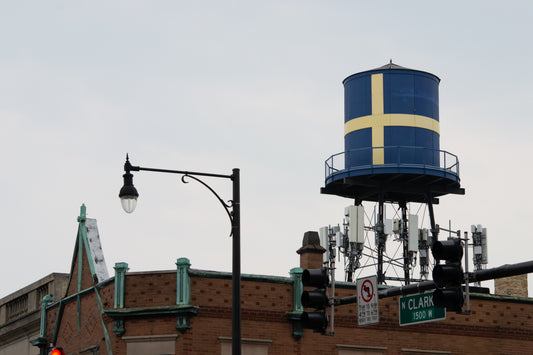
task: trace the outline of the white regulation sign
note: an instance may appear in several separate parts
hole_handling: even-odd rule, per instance
[[[378,293],[377,282],[377,275],[357,279],[357,297],[358,319],[358,325],[362,326],[380,323],[379,322]]]

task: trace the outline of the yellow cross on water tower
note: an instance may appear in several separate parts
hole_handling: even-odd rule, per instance
[[[425,116],[417,115],[414,111],[412,114],[398,113],[384,113],[384,95],[383,74],[380,73],[371,75],[371,115],[354,118],[345,123],[345,136],[350,133],[361,129],[372,128],[372,163],[376,165],[385,163],[384,154],[384,128],[387,126],[399,126],[421,128],[433,131],[439,134],[439,123],[436,119]]]

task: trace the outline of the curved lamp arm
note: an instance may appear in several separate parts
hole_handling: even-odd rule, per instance
[[[230,208],[233,208],[233,200],[229,200],[227,204],[209,185],[202,180],[194,176],[189,173],[186,173],[182,176],[181,181],[185,184],[187,184],[186,178],[190,178],[198,182],[204,186],[210,191],[213,193],[213,194],[219,201],[222,205],[226,212],[230,220],[230,222],[233,226],[233,216],[231,211],[230,213]],[[233,228],[230,234],[231,237],[233,234]]]

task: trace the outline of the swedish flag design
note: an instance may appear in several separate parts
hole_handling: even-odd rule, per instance
[[[363,165],[379,165],[392,163],[407,164],[420,164],[439,165],[439,145],[438,78],[432,74],[408,69],[389,69],[355,74],[345,79],[345,140],[346,168]]]

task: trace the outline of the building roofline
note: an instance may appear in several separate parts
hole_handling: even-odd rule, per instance
[[[68,278],[70,274],[66,273],[60,273],[54,272],[18,290],[0,299],[0,306],[11,301],[35,289],[56,279],[61,278]]]

